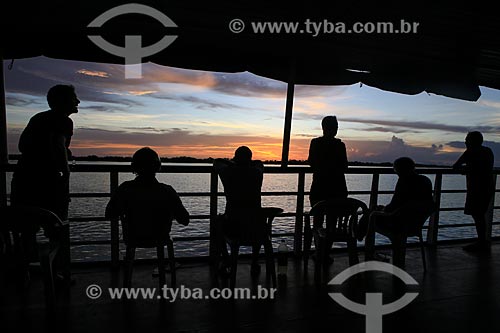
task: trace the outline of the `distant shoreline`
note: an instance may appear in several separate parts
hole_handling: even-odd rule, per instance
[[[73,160],[77,161],[98,162],[131,162],[132,158],[129,156],[105,156],[89,155],[87,156],[74,156]],[[207,163],[211,164],[215,159],[210,157],[208,158],[202,159],[184,156],[178,157],[161,157],[161,161],[164,163]],[[392,167],[392,162],[365,162],[353,161],[348,163],[349,166],[369,166],[388,167]],[[288,165],[308,165],[307,160],[289,160]],[[263,163],[270,165],[277,165],[281,164],[281,161],[275,160],[264,160]],[[420,164],[416,163],[418,167],[448,167],[444,165]],[[19,154],[9,154],[9,160],[18,160],[20,156]]]

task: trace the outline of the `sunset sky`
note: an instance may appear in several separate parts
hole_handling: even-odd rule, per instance
[[[246,73],[219,73],[188,70],[148,64],[143,65],[143,79],[124,79],[124,66],[59,60],[40,57],[15,61],[12,70],[7,69],[9,62],[4,62],[7,96],[8,143],[10,153],[16,153],[19,135],[33,114],[48,109],[45,96],[48,89],[55,84],[73,84],[81,101],[79,113],[71,116],[76,126],[71,148],[75,156],[93,155],[112,155],[129,156],[138,148],[148,146],[157,150],[161,156],[224,157],[230,157],[238,146],[247,144],[254,152],[254,157],[265,160],[280,160],[287,84]],[[336,115],[339,121],[339,136],[347,145],[349,161],[387,162],[405,154],[420,163],[451,164],[464,149],[463,140],[469,130],[480,130],[496,156],[500,156],[500,91],[481,87],[482,95],[478,102],[470,102],[424,93],[412,96],[382,91],[368,86],[353,85],[349,86],[296,86],[290,159],[306,159],[310,139],[321,134],[320,120],[327,115]]]

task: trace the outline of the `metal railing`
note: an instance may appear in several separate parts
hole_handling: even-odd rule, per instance
[[[213,253],[215,243],[210,238],[214,227],[218,212],[218,197],[224,196],[223,192],[219,192],[218,177],[211,166],[162,166],[160,173],[210,174],[210,184],[207,192],[179,192],[180,197],[209,197],[209,215],[191,215],[191,219],[206,219],[210,221],[210,230],[209,234],[202,236],[173,237],[175,242],[203,241],[210,241],[209,255]],[[296,255],[302,252],[303,227],[305,199],[309,193],[305,187],[305,175],[312,173],[309,167],[293,166],[285,168],[266,166],[264,170],[265,174],[297,174],[297,191],[287,191],[263,192],[261,196],[296,196],[296,206],[294,212],[285,212],[279,216],[288,217],[295,217],[294,232],[290,233],[273,234],[273,236],[294,236],[293,250]],[[441,198],[443,194],[452,193],[466,193],[465,189],[461,190],[442,190],[443,175],[460,174],[453,170],[445,168],[418,168],[418,173],[428,175],[434,175],[434,199],[438,208],[431,216],[427,227],[427,243],[432,246],[438,243],[438,229],[443,228],[452,228],[474,226],[472,223],[440,225],[440,212],[464,210],[464,207],[441,207]],[[88,198],[109,197],[119,187],[119,173],[131,173],[130,165],[79,164],[71,166],[72,173],[109,173],[109,192],[99,193],[71,193],[72,198]],[[373,208],[378,205],[379,195],[392,194],[393,191],[379,190],[380,180],[380,175],[389,174],[394,174],[393,168],[373,167],[351,167],[345,174],[372,175],[370,190],[349,191],[349,195],[369,195],[369,207]],[[116,266],[119,261],[119,224],[117,219],[108,220],[103,216],[87,216],[83,217],[70,217],[70,222],[95,222],[110,223],[110,240],[81,241],[71,242],[71,246],[82,245],[111,245],[111,261]],[[493,201],[487,214],[488,230],[488,236],[491,237],[492,225],[500,224],[500,222],[493,222],[493,211],[500,208],[500,206],[495,206]],[[5,179],[5,172],[13,172],[15,165],[10,164],[2,168],[2,178]],[[494,171],[495,185],[499,170]]]

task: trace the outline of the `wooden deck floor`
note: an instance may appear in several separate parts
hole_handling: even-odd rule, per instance
[[[139,299],[127,302],[111,299],[106,289],[115,286],[121,286],[121,276],[104,266],[86,267],[76,267],[73,271],[77,283],[66,291],[59,289],[56,311],[49,315],[45,309],[41,283],[37,276],[33,277],[29,290],[23,295],[16,291],[8,281],[2,281],[0,297],[0,332],[88,332],[92,333],[130,331],[151,332],[155,331],[208,332],[249,332],[260,331],[311,332],[316,330],[336,332],[365,332],[365,318],[342,307],[330,298],[329,292],[340,291],[357,303],[365,303],[365,292],[383,292],[385,303],[392,302],[407,291],[418,292],[419,296],[410,304],[401,310],[383,317],[383,332],[500,332],[500,243],[494,243],[490,255],[475,255],[464,252],[459,245],[441,245],[435,250],[427,249],[428,271],[424,275],[418,249],[408,250],[406,271],[420,284],[415,287],[404,286],[401,281],[386,273],[369,273],[351,279],[339,289],[326,285],[329,280],[348,267],[346,254],[334,254],[335,261],[320,284],[314,283],[313,262],[304,273],[302,262],[289,258],[287,282],[280,281],[274,300],[251,299],[247,300],[179,299],[174,302],[162,302],[157,299]],[[206,263],[183,263],[178,270],[178,287],[199,288],[206,294],[213,287],[227,287],[227,280],[212,280],[209,267]],[[258,279],[250,279],[249,262],[241,259],[238,271],[237,287],[248,287],[256,294],[259,286],[270,287],[264,268]],[[153,265],[136,264],[132,286],[158,288],[158,280],[152,274]],[[93,284],[99,285],[105,291],[99,299],[92,300],[85,295],[87,287]]]

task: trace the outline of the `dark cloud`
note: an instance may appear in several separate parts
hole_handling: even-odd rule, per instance
[[[300,133],[298,134],[293,135],[297,137],[313,138],[317,136],[317,135],[312,134]]]
[[[136,131],[141,131],[157,133],[163,133],[173,131],[179,131],[188,130],[185,128],[178,128],[164,129],[152,127],[126,127],[123,129],[127,130]]]
[[[447,145],[454,148],[458,148],[465,149],[466,147],[464,142],[462,141],[451,141],[453,142],[449,142],[445,145]]]
[[[394,127],[385,127],[379,126],[381,127],[374,127],[364,128],[361,130],[366,131],[380,132],[391,133],[419,133],[421,132],[409,129],[405,129]]]
[[[6,93],[6,104],[10,106],[25,107],[32,105],[41,104],[42,104],[42,100],[39,98],[21,95],[19,94]]]
[[[249,110],[250,108],[244,106],[228,103],[214,101],[193,96],[177,95],[154,94],[150,96],[153,97],[166,100],[171,100],[181,102],[185,102],[193,104],[197,109],[204,110],[227,109],[244,109]]]
[[[500,154],[500,143],[498,142],[489,141],[485,141],[484,140],[483,145],[490,148],[495,156],[496,156],[495,161],[496,159],[495,165],[500,165]],[[465,150],[465,143],[462,141],[451,141],[453,142],[449,142],[445,145],[455,148],[457,148]]]
[[[339,123],[345,122],[365,124],[368,125],[378,125],[380,126],[375,126],[362,130],[399,133],[403,133],[407,132],[412,133],[416,133],[420,132],[412,130],[435,130],[447,132],[464,133],[464,135],[470,131],[479,131],[483,133],[496,133],[500,132],[500,126],[475,126],[453,125],[443,124],[430,122],[418,121],[387,120],[383,119],[368,119],[337,116]],[[296,112],[294,115],[294,119],[301,120],[311,120],[311,119],[320,121],[325,116],[321,114],[311,114]]]
[[[458,153],[445,152],[442,145],[431,145],[427,147],[420,147],[407,144],[403,139],[393,136],[390,141],[359,141],[361,140],[351,141],[347,140],[346,144],[348,151],[349,159],[354,161],[375,162],[391,162],[400,157],[407,156],[419,163],[425,164],[446,165],[451,165],[458,157]]]
[[[415,121],[400,121],[382,120],[366,119],[350,118],[338,117],[339,122],[352,122],[357,123],[396,127],[409,128],[413,129],[430,130],[436,130],[450,132],[466,133],[472,130],[476,130],[485,133],[498,133],[500,130],[499,126],[472,126],[451,125],[427,122]]]
[[[215,80],[212,90],[227,94],[248,97],[257,97],[261,98],[265,97],[282,98],[286,99],[287,89],[287,84],[283,82],[269,79],[257,76],[250,73],[224,74],[215,73],[216,82]],[[294,94],[296,98],[304,97],[323,96],[329,96],[341,94],[347,87],[308,86],[304,85],[295,86]]]

